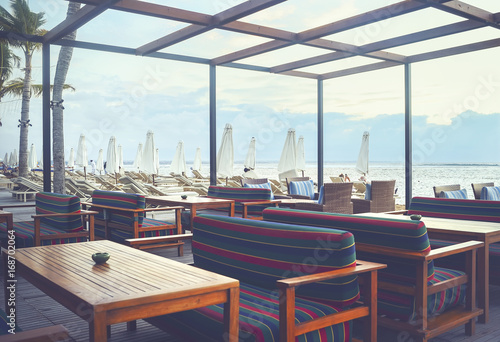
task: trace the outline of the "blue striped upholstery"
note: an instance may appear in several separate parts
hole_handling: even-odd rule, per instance
[[[255,184],[245,183],[244,186],[246,188],[262,188],[271,190],[271,199],[274,199],[274,195],[273,195],[271,186],[269,182],[265,183],[263,183]]]
[[[310,199],[314,199],[314,185],[313,180],[308,180],[306,181],[291,181],[289,184],[290,191],[290,195],[302,195],[310,197]]]
[[[415,221],[395,219],[383,219],[374,217],[349,215],[277,208],[269,208],[263,211],[263,220],[290,224],[309,225],[316,227],[324,227],[352,232],[357,243],[361,243],[417,252],[425,255],[429,253],[431,249],[426,227],[423,221]],[[407,260],[400,260],[392,257],[358,251],[357,255],[359,259],[372,261],[387,264],[388,268],[378,271],[379,280],[411,285],[415,283],[416,272],[416,266],[412,266]],[[378,288],[379,298],[379,310],[389,317],[410,320],[415,316],[414,297],[399,295]],[[429,314],[436,314],[452,306],[462,303],[464,290],[457,291],[456,287],[428,298],[429,307]],[[437,269],[431,261],[428,265],[428,284],[444,280],[443,274],[447,274],[452,277],[464,274],[453,270],[439,269],[440,275],[436,276]],[[450,300],[443,302],[441,306],[437,304],[443,297]]]
[[[453,191],[441,191],[439,198],[446,198],[463,199],[467,199],[467,192],[465,188],[464,189]]]
[[[175,228],[165,229],[165,225],[174,225],[174,223],[170,222],[161,221],[153,219],[147,218],[143,218],[143,222],[141,226],[145,228],[155,227],[159,227],[159,230],[145,231],[139,232],[138,238],[161,236],[175,235],[176,233]],[[119,243],[126,244],[125,240],[128,239],[135,238],[132,231],[127,231],[119,229],[111,229],[111,233],[110,240]],[[95,235],[101,237],[105,238],[105,230],[103,225],[96,223],[95,226]]]
[[[365,186],[366,187],[365,191],[365,195],[364,199],[367,200],[371,200],[371,183],[366,183]]]
[[[238,279],[240,283],[240,308],[239,312],[240,340],[262,342],[279,341],[279,316],[276,280],[355,266],[356,257],[353,236],[348,232],[337,230],[260,221],[214,215],[201,215],[194,218],[193,245],[194,266],[207,270]],[[297,287],[296,307],[295,313],[297,323],[335,313],[352,304],[359,299],[359,290],[356,276],[350,276]],[[214,305],[209,307],[146,319],[152,323],[182,336],[184,341],[223,341],[223,305]],[[352,328],[350,323],[342,323],[299,336],[295,341],[350,341]],[[197,329],[192,329],[195,322]]]
[[[324,204],[324,185],[322,185],[319,192],[317,203],[320,204]]]
[[[94,190],[92,197],[92,203],[100,205],[104,205],[114,207],[128,209],[145,209],[145,198],[143,195],[119,192],[114,191]],[[121,211],[108,210],[109,216],[105,218],[110,222],[124,225],[133,226],[136,219],[138,220],[139,227],[142,224],[144,216],[143,212],[139,213],[137,218],[135,218],[133,213],[129,213]],[[91,209],[100,212],[96,215],[96,219],[100,220],[104,220],[104,210],[95,207]]]
[[[265,342],[272,341],[279,341],[279,316],[277,292],[245,283],[240,283],[240,302],[239,319],[240,329],[239,336],[241,341]],[[152,318],[151,322],[165,330],[181,337],[183,341],[208,342],[221,342],[224,331],[223,321],[223,305],[213,305],[208,307],[195,310],[181,312],[159,317]],[[297,341],[303,342],[310,341],[350,341],[352,326],[349,322],[344,324],[339,324],[305,334],[298,337]],[[307,300],[303,298],[297,298],[295,312],[296,322],[303,322],[314,318],[342,311],[334,306],[323,303]],[[197,329],[192,329],[194,321]]]
[[[483,187],[481,191],[481,194],[480,199],[483,200],[496,201],[500,201],[500,186],[495,186],[497,187]]]
[[[24,222],[14,222],[13,226],[15,233],[16,248],[32,247],[35,245],[34,226],[34,221],[26,221]],[[88,241],[87,237],[80,237],[76,238],[72,238],[44,240],[40,241],[42,245],[47,245],[68,243]],[[41,222],[41,237],[56,234],[63,234],[69,232],[56,229]],[[0,226],[0,231],[1,235],[5,235],[7,231],[6,223],[2,223]],[[84,228],[82,227],[73,231],[74,232],[82,231]]]
[[[36,215],[47,214],[56,214],[79,213],[81,209],[80,200],[77,196],[45,192],[38,192],[35,197],[36,209]],[[42,223],[48,226],[56,229],[70,232],[83,229],[83,226],[81,216],[68,216],[64,217],[46,217],[41,219]]]

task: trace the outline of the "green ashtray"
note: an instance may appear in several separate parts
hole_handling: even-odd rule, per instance
[[[410,215],[411,220],[420,220],[422,217],[422,215],[415,214],[411,214],[413,215]]]
[[[96,253],[92,254],[92,258],[96,264],[100,264],[104,263],[110,258],[110,254],[106,252],[98,252],[100,253]]]
[[[187,199],[187,195],[181,195],[182,200],[183,199]]]

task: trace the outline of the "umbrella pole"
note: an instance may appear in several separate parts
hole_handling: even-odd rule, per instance
[[[84,165],[84,178],[86,181],[86,168]]]

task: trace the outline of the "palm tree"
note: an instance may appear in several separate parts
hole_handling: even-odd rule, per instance
[[[13,39],[8,42],[11,46],[21,48],[24,53],[25,61],[22,100],[20,127],[19,162],[19,176],[26,177],[28,173],[28,154],[28,128],[30,125],[29,107],[31,94],[31,84],[32,58],[34,51],[40,48],[40,44],[27,41],[20,41]],[[24,35],[43,35],[46,31],[40,28],[45,22],[43,13],[37,13],[31,12],[26,0],[10,0],[11,8],[14,14],[10,14],[4,7],[0,6],[0,29]]]
[[[53,162],[54,166],[53,183],[53,191],[57,193],[65,194],[65,166],[64,149],[63,108],[60,104],[53,107]],[[73,48],[68,46],[61,46],[54,79],[53,98],[54,103],[61,103],[64,84],[72,56]],[[68,5],[67,17],[70,17],[80,9],[81,4],[76,2],[69,2]],[[66,36],[65,38],[71,40],[75,40],[77,31],[76,30]]]
[[[14,54],[10,49],[8,44],[0,41],[0,103],[3,96],[9,92],[4,87],[5,82],[10,78],[12,74],[13,68],[19,65],[20,61],[19,57]],[[0,126],[2,126],[1,119],[0,117]]]

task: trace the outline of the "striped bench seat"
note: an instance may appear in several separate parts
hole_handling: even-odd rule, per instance
[[[482,310],[466,306],[466,294],[471,296],[467,286],[468,276],[463,271],[438,267],[434,266],[433,258],[428,258],[432,251],[424,222],[394,219],[382,219],[373,217],[327,213],[277,208],[267,208],[263,214],[264,220],[268,221],[328,228],[349,231],[354,235],[358,257],[367,260],[387,264],[387,268],[379,272],[378,305],[379,323],[390,328],[403,326],[416,336],[434,333],[422,327],[422,310],[426,311],[429,318],[438,317],[449,324],[453,326],[465,324],[465,320],[457,323],[454,315],[463,310],[463,315],[468,317],[468,324],[472,326],[475,318],[480,314]],[[415,292],[420,282],[430,293],[424,301],[422,295]],[[435,292],[432,287],[439,287],[439,283],[447,283],[457,281],[456,286],[449,286],[440,291]],[[398,320],[401,325],[395,325],[393,319]],[[422,298],[422,302],[416,302],[417,298]]]
[[[88,229],[84,226],[82,216],[94,215],[86,211],[82,211],[80,200],[77,196],[60,194],[45,192],[40,192],[36,194],[35,201],[36,214],[33,221],[14,222],[13,226],[15,233],[16,248],[33,247],[33,246],[80,242],[86,241],[94,239],[94,226],[90,221]],[[0,234],[5,237],[7,233],[7,227],[5,222],[0,225]],[[40,226],[40,233],[36,234],[36,225]],[[51,216],[56,213],[59,216]]]
[[[457,199],[435,198],[419,197],[413,197],[407,214],[419,214],[423,216],[456,219],[479,221],[496,222],[500,223],[500,201]],[[494,243],[489,246],[490,254],[490,265],[497,265],[500,260],[500,243]],[[458,256],[447,258],[443,263],[453,268],[463,269],[464,265],[464,261],[463,256]],[[500,285],[500,272],[494,267],[490,267],[490,284]],[[432,248],[436,248],[450,246],[456,242],[434,239],[430,239]]]
[[[179,240],[162,241],[160,246],[151,239],[144,239],[142,244],[140,238],[147,238],[165,236],[177,236],[182,234],[181,220],[180,219],[182,207],[171,207],[146,209],[145,199],[144,195],[112,191],[98,190],[94,190],[92,196],[92,203],[86,203],[92,210],[96,210],[98,213],[95,218],[95,232],[96,236],[120,243],[127,244],[131,243],[125,240],[134,239],[134,247],[145,249],[163,247],[173,247],[178,248],[178,255],[183,256],[183,242]],[[174,216],[172,222],[148,218],[144,215],[149,211],[160,211],[165,211],[174,210]]]
[[[351,319],[360,318],[368,314],[358,314],[353,307],[357,307],[360,294],[357,275],[344,273],[345,270],[357,271],[354,240],[352,234],[344,231],[285,224],[214,215],[200,215],[194,218],[193,247],[194,266],[240,280],[239,337],[241,341],[295,341],[295,325],[339,313],[352,314]],[[146,319],[152,324],[166,331],[178,333],[185,341],[223,341],[223,305],[214,305],[209,307]],[[337,324],[328,323],[322,328],[314,325],[297,337],[296,341],[350,341],[352,336],[352,322],[342,320]],[[296,287],[295,317],[287,317],[285,308],[290,298],[280,299],[278,287],[289,278],[314,274],[318,281]],[[280,321],[283,329],[284,320],[293,326],[286,332],[294,335],[280,338]],[[369,276],[383,265],[372,265],[368,273],[360,273],[360,277]],[[316,273],[334,271],[322,277]],[[331,278],[340,272],[342,277]],[[363,319],[364,323],[369,324],[370,319]],[[336,321],[333,315],[330,322]],[[365,312],[374,312],[369,309]]]
[[[272,206],[278,206],[279,201],[274,199],[271,189],[266,187],[242,187],[242,188],[218,186],[210,186],[208,190],[207,197],[212,198],[235,200],[235,216],[240,217],[259,220],[262,219],[262,211],[266,208]],[[228,215],[229,213],[227,208],[223,209],[205,209],[197,211],[197,213],[220,215]],[[190,229],[190,211],[188,210],[183,212],[182,217],[182,224],[185,229]]]

